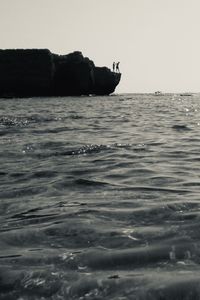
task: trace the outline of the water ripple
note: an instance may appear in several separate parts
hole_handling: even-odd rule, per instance
[[[168,299],[173,300],[184,299],[200,299],[199,279],[200,247],[199,160],[200,139],[199,135],[200,99],[199,94],[188,97],[181,97],[177,94],[166,94],[156,97],[150,94],[123,94],[106,97],[73,97],[21,99],[1,99],[0,131],[1,145],[0,198],[0,299],[34,300],[38,299],[101,300],[130,299],[147,300]]]

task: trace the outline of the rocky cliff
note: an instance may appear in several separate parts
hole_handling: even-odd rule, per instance
[[[113,92],[120,81],[121,75],[120,73],[115,73],[105,67],[96,67],[93,61],[88,58],[83,56],[82,53],[77,51],[66,55],[59,55],[51,53],[48,49],[11,49],[7,50],[0,50],[0,97],[21,97],[44,96],[54,96],[85,95],[107,95]]]

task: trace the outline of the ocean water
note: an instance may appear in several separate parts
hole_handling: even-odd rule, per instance
[[[11,300],[39,300],[52,299],[108,300],[200,299],[200,127],[200,93],[190,97],[173,94],[158,96],[147,94],[125,94],[105,97],[78,97],[14,99],[0,99],[0,299]]]

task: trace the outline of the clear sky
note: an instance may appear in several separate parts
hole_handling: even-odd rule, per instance
[[[200,92],[200,0],[0,0],[0,48],[49,48],[52,52],[64,54],[77,50],[81,51],[99,66],[107,66],[111,68],[113,61],[120,61],[122,79],[115,92],[152,92],[159,90],[166,92],[184,92],[189,91]]]

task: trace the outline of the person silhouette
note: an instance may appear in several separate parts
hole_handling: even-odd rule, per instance
[[[117,62],[116,65],[116,72],[120,72],[119,67],[120,62]]]
[[[115,72],[115,66],[116,66],[115,62],[113,62],[113,72]]]

